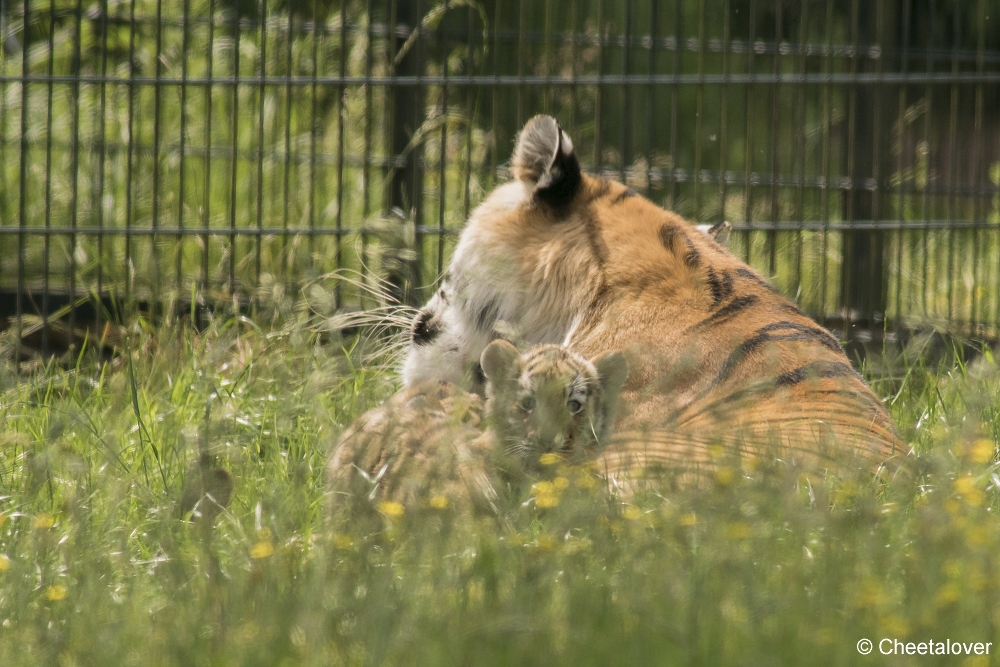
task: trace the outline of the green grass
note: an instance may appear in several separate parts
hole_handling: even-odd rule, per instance
[[[723,471],[701,489],[652,482],[627,503],[589,485],[585,473],[551,466],[544,475],[571,481],[552,509],[514,503],[495,513],[474,512],[457,502],[442,510],[417,502],[398,513],[367,498],[332,493],[323,480],[326,455],[344,426],[393,391],[390,375],[362,370],[363,347],[316,334],[309,318],[286,312],[283,322],[263,329],[248,319],[220,319],[201,334],[176,324],[153,331],[141,323],[129,334],[129,351],[100,366],[89,354],[18,377],[7,364],[0,374],[0,665],[667,664],[887,664],[884,656],[861,658],[854,647],[859,639],[990,641],[1000,651],[998,488],[995,447],[1000,429],[1000,367],[989,352],[967,364],[958,351],[931,365],[919,344],[864,369],[916,451],[913,476],[874,480],[869,473],[826,475],[779,464]],[[181,518],[180,502],[203,449],[234,479],[232,501],[213,521]]]

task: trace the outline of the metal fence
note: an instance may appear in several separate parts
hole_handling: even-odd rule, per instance
[[[996,336],[1000,322],[1000,0],[342,0],[0,0],[0,327],[22,327],[29,316],[64,317],[71,328],[91,321],[103,303],[253,302],[264,287],[294,286],[338,268],[385,271],[392,257],[409,267],[393,275],[403,298],[418,299],[440,271],[468,212],[505,174],[515,134],[523,122],[539,111],[556,115],[573,138],[586,170],[626,182],[655,201],[697,222],[732,221],[731,247],[819,319],[863,323],[870,329],[934,325],[977,336]],[[346,285],[337,299],[353,299]]]

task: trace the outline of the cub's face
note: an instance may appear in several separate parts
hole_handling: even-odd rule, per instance
[[[605,444],[613,424],[618,395],[627,375],[627,366],[623,355],[616,351],[602,354],[591,362],[564,347],[556,345],[537,345],[522,353],[506,341],[498,340],[487,346],[482,355],[481,365],[487,379],[487,412],[499,444],[507,453],[528,461],[536,460],[542,453],[555,452],[577,457],[588,456]]]

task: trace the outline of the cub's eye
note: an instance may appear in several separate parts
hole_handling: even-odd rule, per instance
[[[572,399],[568,401],[567,406],[571,413],[572,414],[578,414],[583,408],[583,404],[580,400]]]
[[[535,405],[535,400],[533,396],[526,396],[521,399],[519,405],[520,409],[526,412],[530,412],[534,409]]]

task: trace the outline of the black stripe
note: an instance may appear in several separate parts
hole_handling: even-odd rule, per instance
[[[588,205],[599,199],[603,198],[609,194],[611,187],[611,182],[605,178],[601,178],[597,180],[597,186],[592,192],[586,203]]]
[[[749,387],[734,392],[707,405],[700,409],[699,413],[711,410],[719,406],[735,402],[747,397],[754,396],[776,391],[782,388],[792,387],[807,380],[826,379],[856,376],[854,369],[848,364],[840,362],[813,362],[794,370],[782,374],[775,378],[760,382]]]
[[[700,254],[690,239],[685,236],[685,241],[687,248],[687,252],[684,259],[685,264],[690,268],[695,268],[698,266],[700,258]]]
[[[789,301],[787,301],[780,304],[780,307],[785,310],[804,317],[809,317],[797,305]]]
[[[776,288],[769,282],[765,280],[748,268],[740,268],[735,271],[740,276],[752,280],[769,291],[780,294]]]
[[[617,195],[611,200],[610,204],[615,205],[619,204],[629,198],[637,196],[637,192],[631,188],[627,188]]]
[[[709,266],[707,278],[712,297],[712,309],[717,308],[721,303],[732,295],[733,288],[731,275],[724,271],[721,277]]]
[[[725,306],[721,308],[697,324],[689,328],[688,332],[709,327],[718,326],[731,320],[741,312],[757,303],[759,299],[756,295],[745,295],[735,298]]]
[[[442,328],[440,321],[434,318],[434,314],[429,311],[420,311],[415,318],[411,326],[411,341],[416,346],[423,346],[431,343],[440,335]]]
[[[803,324],[787,321],[781,321],[770,324],[760,329],[757,333],[771,333],[786,329],[790,329],[804,335],[803,339],[812,338],[816,340],[825,347],[836,352],[844,352],[838,341],[827,331],[818,327],[811,327]]]
[[[477,328],[481,331],[491,329],[497,318],[499,309],[499,305],[494,297],[486,305],[481,308],[477,316],[476,321]]]
[[[727,358],[716,377],[709,387],[713,388],[726,381],[739,364],[743,362],[749,354],[764,344],[770,342],[813,340],[834,351],[842,352],[838,343],[830,334],[824,331],[789,322],[778,322],[764,327],[756,332],[754,336],[740,344]],[[771,332],[781,329],[792,329],[796,333],[782,334],[775,334]]]
[[[677,227],[669,224],[664,224],[659,229],[658,233],[660,241],[664,248],[670,252],[673,252],[674,248],[674,240],[678,231]]]
[[[601,235],[601,231],[597,216],[594,211],[592,206],[588,206],[583,209],[583,215],[584,227],[589,245],[592,253],[599,267],[604,267],[608,260],[609,254],[609,250]]]

